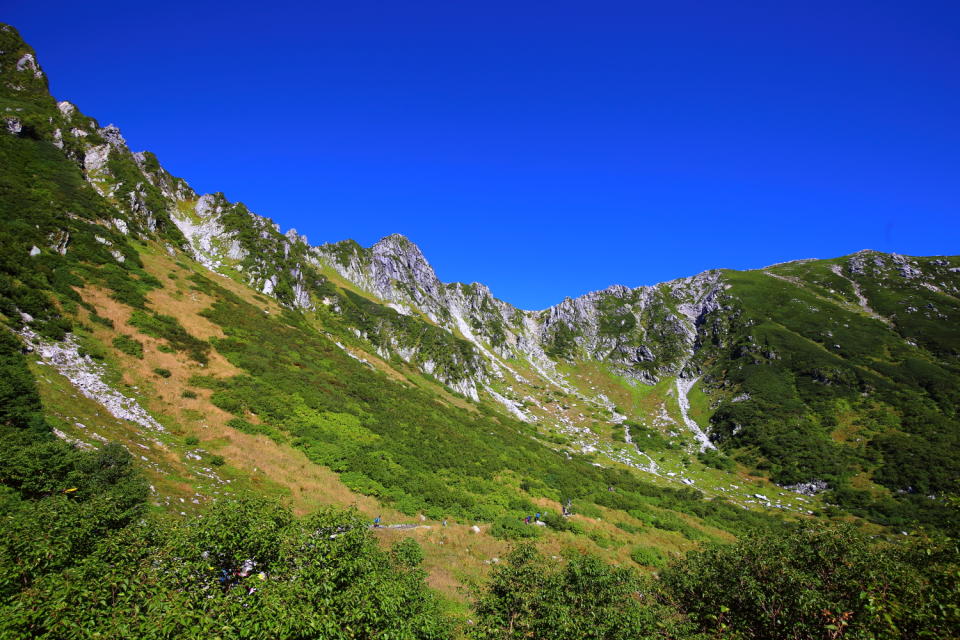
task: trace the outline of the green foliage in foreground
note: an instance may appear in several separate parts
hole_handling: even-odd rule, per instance
[[[701,552],[694,552],[662,574],[662,590],[705,632],[728,638],[863,638],[953,638],[960,632],[960,558],[956,541],[919,538],[908,544],[877,544],[850,528],[809,524],[790,535],[750,536],[733,546],[718,545]]]
[[[530,545],[517,546],[476,593],[476,625],[468,631],[473,638],[566,640],[647,638],[757,640],[763,639],[830,640],[838,638],[881,640],[955,638],[960,630],[960,558],[955,540],[918,537],[898,544],[877,543],[847,527],[809,524],[789,533],[754,535],[735,545],[717,545],[674,561],[659,580],[640,576],[629,569],[611,567],[592,557],[567,552],[562,560],[549,560]],[[657,550],[639,547],[634,551],[649,565],[663,563]]]
[[[548,560],[531,545],[523,545],[515,548],[506,558],[507,562],[494,570],[488,583],[479,590],[475,607],[477,616],[476,625],[470,629],[470,637],[478,639],[515,639],[570,640],[588,638],[601,640],[688,637],[682,621],[676,612],[659,602],[652,584],[629,569],[612,567],[594,557],[573,552],[565,554],[562,562]]]
[[[158,527],[156,522],[132,526],[104,540],[87,556],[61,573],[51,574],[7,602],[2,615],[4,633],[20,637],[86,637],[137,638],[355,638],[359,637],[448,638],[452,624],[440,614],[435,596],[425,587],[423,571],[416,567],[416,554],[407,545],[397,550],[398,561],[379,549],[364,520],[355,513],[329,509],[298,520],[287,509],[263,499],[244,498],[220,503],[203,517]],[[242,576],[245,563],[251,560],[257,563]]]

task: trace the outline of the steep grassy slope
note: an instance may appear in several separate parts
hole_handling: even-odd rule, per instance
[[[897,525],[917,519],[946,525],[949,514],[941,497],[958,492],[960,432],[958,406],[960,337],[956,329],[960,314],[960,300],[955,295],[957,258],[910,259],[867,252],[843,259],[792,264],[754,272],[726,274],[735,325],[727,334],[737,337],[715,351],[707,370],[709,384],[737,395],[721,403],[711,418],[712,437],[744,462],[768,473],[779,484],[824,480],[834,487],[831,499],[862,514]]]

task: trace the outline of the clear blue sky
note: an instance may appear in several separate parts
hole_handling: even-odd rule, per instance
[[[837,256],[866,248],[920,255],[960,253],[960,3],[915,1],[613,2],[271,2],[193,3],[5,0],[1,20],[13,23],[37,50],[56,97],[73,101],[86,113],[121,128],[132,148],[153,150],[165,166],[201,192],[220,191],[317,243],[352,238],[367,246],[388,233],[401,232],[419,244],[443,280],[483,281],[500,297],[523,308],[539,308],[611,284],[650,284],[716,267],[753,268],[788,259]]]

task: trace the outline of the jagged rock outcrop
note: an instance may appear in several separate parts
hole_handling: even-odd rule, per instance
[[[114,417],[134,423],[150,431],[164,431],[163,426],[133,398],[123,395],[104,381],[105,367],[82,354],[73,336],[69,335],[61,342],[46,341],[30,328],[23,328],[19,334],[26,344],[38,354],[41,363],[53,367],[59,373],[68,379],[72,385],[86,397],[101,405]]]
[[[468,339],[497,366],[497,361],[518,355],[550,368],[556,359],[579,357],[612,362],[627,376],[651,383],[663,375],[676,374],[691,360],[698,343],[698,329],[706,315],[718,309],[723,288],[718,271],[655,286],[632,289],[618,285],[559,303],[543,311],[523,311],[496,298],[484,284],[441,283],[418,247],[404,236],[392,235],[365,249],[350,241],[315,248],[313,255],[362,289],[378,297],[402,313],[420,312],[437,324]]]

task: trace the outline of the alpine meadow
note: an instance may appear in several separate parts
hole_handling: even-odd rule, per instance
[[[120,131],[51,96],[38,56],[10,24],[0,29],[0,543],[0,638],[194,638],[881,639],[960,638],[960,256],[910,256],[866,250],[833,259],[799,260],[754,270],[717,269],[649,287],[612,286],[535,312],[516,308],[479,283],[442,283],[417,245],[398,234],[366,247],[351,240],[317,246],[219,193],[199,194],[148,151],[130,151]]]

